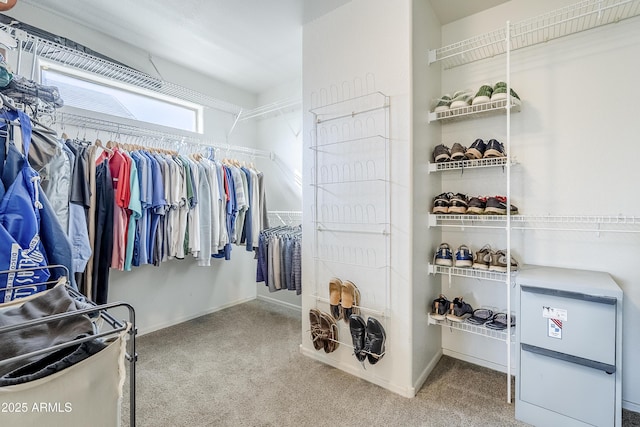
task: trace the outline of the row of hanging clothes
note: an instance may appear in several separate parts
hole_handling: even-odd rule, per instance
[[[253,164],[242,163],[234,159],[215,160],[213,150],[207,149],[205,155],[197,152],[185,155],[172,150],[152,146],[154,139],[137,138],[133,143],[108,142],[104,145],[99,139],[92,143],[77,138],[73,140],[64,135],[59,142],[62,153],[41,171],[44,192],[52,201],[55,213],[62,224],[67,226],[74,250],[73,268],[81,291],[99,304],[107,301],[110,268],[129,272],[134,267],[150,264],[157,266],[169,260],[193,257],[199,266],[210,266],[212,258],[231,259],[232,245],[242,246],[246,251],[254,251],[260,230],[268,226],[264,176]],[[85,222],[73,213],[73,204],[84,206]]]
[[[256,253],[257,262],[256,279],[257,283],[264,282],[270,292],[285,290],[295,291],[297,295],[301,295],[302,287],[301,262],[302,242],[302,225],[282,225],[265,229],[260,232],[258,239],[258,247]]]

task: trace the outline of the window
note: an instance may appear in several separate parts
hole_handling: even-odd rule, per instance
[[[65,105],[95,112],[174,128],[188,131],[202,133],[202,121],[203,107],[193,103],[143,89],[123,83],[114,82],[102,77],[52,64],[48,64],[41,61],[41,84],[57,86]]]

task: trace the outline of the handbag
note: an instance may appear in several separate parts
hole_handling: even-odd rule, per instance
[[[40,210],[43,206],[40,201],[39,186],[40,175],[29,165],[28,156],[32,132],[30,119],[26,114],[20,111],[4,111],[0,116],[9,122],[18,120],[21,131],[23,148],[22,157],[22,166],[0,201],[0,271],[25,269],[22,271],[14,271],[0,276],[0,302],[6,302],[42,291],[46,289],[46,282],[51,275],[47,268],[48,262],[40,237]],[[5,171],[11,165],[5,165]]]

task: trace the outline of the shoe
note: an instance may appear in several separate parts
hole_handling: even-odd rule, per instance
[[[471,101],[472,95],[471,91],[458,91],[454,93],[450,106],[451,109],[465,107],[469,105]]]
[[[473,312],[473,309],[470,304],[464,302],[462,297],[456,297],[450,304],[450,308],[449,312],[446,317],[449,320],[455,322],[462,322],[469,317],[470,317]]]
[[[491,101],[491,97],[493,92],[493,88],[489,85],[482,85],[479,89],[472,101],[472,105],[480,104],[483,103],[487,103]]]
[[[451,96],[447,94],[437,99],[437,103],[433,111],[435,112],[439,112],[448,110],[450,108],[451,100]]]
[[[487,322],[485,326],[490,329],[497,330],[503,330],[507,329],[508,322],[506,313],[496,313],[491,320],[492,321]],[[514,327],[516,323],[515,315],[511,313],[510,320],[511,327]]]
[[[352,282],[348,281],[344,281],[342,284],[341,299],[341,304],[343,316],[345,323],[349,323],[349,319],[352,314],[356,314],[356,315],[360,313],[359,307],[360,303],[360,293],[356,286]]]
[[[328,336],[327,331],[323,330],[321,326],[321,322],[320,318],[321,314],[319,310],[315,309],[310,309],[309,313],[310,325],[311,337],[315,350],[319,351],[324,348],[325,343]]]
[[[467,149],[465,147],[458,143],[454,143],[451,149],[451,155],[450,157],[452,161],[458,161],[465,160],[465,153]]]
[[[466,195],[458,193],[450,197],[450,205],[448,211],[450,213],[465,214],[467,211],[468,203],[468,199]]]
[[[467,214],[484,214],[486,205],[486,197],[482,197],[478,196],[479,197],[472,197],[469,201],[467,210]]]
[[[486,149],[484,153],[483,158],[506,157],[504,146],[502,143],[494,139],[490,139],[486,145]]]
[[[490,245],[485,245],[479,250],[474,253],[473,260],[472,268],[482,270],[488,270],[491,262],[491,257],[492,251]]]
[[[339,344],[338,339],[338,328],[335,319],[330,315],[324,312],[320,312],[320,324],[322,335],[326,337],[324,341],[323,346],[325,353],[330,353],[334,351],[338,348]]]
[[[451,249],[447,243],[442,243],[439,247],[437,251],[434,256],[435,260],[435,265],[446,266],[452,267],[453,263],[453,259]]]
[[[479,159],[483,158],[486,148],[485,142],[481,139],[476,139],[467,150],[465,153],[466,159]]]
[[[507,86],[505,82],[497,82],[494,86],[492,95],[491,96],[491,101],[496,101],[508,98],[507,97],[506,92]],[[521,101],[519,97],[515,91],[511,87],[510,93],[515,102],[519,103]]]
[[[366,325],[364,320],[361,316],[357,315],[351,315],[349,318],[350,331],[352,339],[354,351],[354,354],[358,361],[362,362],[366,359],[367,355],[365,351],[364,352],[365,345]]]
[[[450,199],[453,193],[442,193],[434,198],[432,213],[437,214],[445,214],[449,213]]]
[[[329,294],[330,312],[334,319],[339,320],[343,317],[342,309],[341,304],[342,282],[339,278],[331,278],[329,284]]]
[[[457,250],[455,256],[455,267],[459,267],[463,268],[472,267],[473,263],[473,254],[469,247],[465,245],[461,245]]]
[[[376,319],[369,317],[367,321],[364,351],[366,352],[367,358],[370,364],[375,364],[384,356],[386,335],[383,326]]]
[[[506,215],[506,197],[502,196],[495,196],[493,197],[489,197],[486,202],[485,214]],[[512,216],[518,214],[518,209],[515,205],[510,205],[510,212]]]
[[[448,147],[442,144],[441,144],[437,146],[436,146],[433,151],[433,158],[434,162],[438,163],[441,162],[449,161],[451,157],[451,155],[450,151]]]
[[[432,302],[432,307],[431,318],[435,320],[444,320],[448,311],[450,307],[450,302],[447,297],[440,293],[439,297]]]
[[[499,250],[491,253],[491,262],[489,266],[489,271],[503,272],[507,272],[507,257],[506,250]],[[511,256],[511,271],[517,270],[518,266],[517,261]]]
[[[493,318],[493,311],[489,309],[485,308],[480,308],[473,311],[472,315],[466,319],[466,322],[471,324],[478,325],[482,325]]]

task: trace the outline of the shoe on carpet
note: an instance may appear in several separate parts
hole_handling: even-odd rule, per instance
[[[438,163],[441,162],[449,161],[451,157],[450,149],[448,147],[443,144],[439,144],[434,148],[433,153],[433,158],[434,162]]]
[[[460,245],[456,251],[455,258],[455,267],[465,268],[472,267],[473,263],[473,254],[469,247],[465,245]]]
[[[345,323],[349,323],[349,319],[352,314],[359,314],[360,312],[359,308],[360,302],[360,292],[354,283],[349,281],[345,281],[342,283],[341,298],[341,304],[343,316]]]
[[[442,193],[434,198],[433,205],[432,213],[437,214],[445,214],[449,213],[450,199],[453,194],[451,193]]]
[[[492,250],[489,245],[484,245],[482,248],[474,253],[472,268],[483,270],[488,270],[491,262],[491,258]]]
[[[490,139],[486,145],[486,149],[484,153],[483,158],[489,158],[506,157],[504,146],[502,143],[494,139]]]
[[[465,155],[467,159],[479,159],[483,158],[486,148],[486,143],[481,139],[476,139],[466,151]]]
[[[467,149],[465,147],[458,143],[454,143],[451,149],[451,153],[450,157],[452,161],[460,161],[465,160],[465,153]]]
[[[473,312],[471,305],[463,301],[463,297],[456,297],[450,304],[450,309],[445,318],[454,322],[462,322],[469,317],[470,317]]]
[[[488,85],[482,85],[477,92],[475,96],[472,101],[472,105],[487,103],[491,101],[491,96],[493,92],[492,86]]]
[[[507,272],[508,263],[507,262],[507,255],[506,250],[499,250],[491,253],[491,262],[489,266],[489,271],[503,272]],[[518,263],[512,256],[510,266],[511,264],[511,271],[516,271],[518,267]]]
[[[466,214],[468,205],[468,200],[467,196],[461,193],[454,194],[450,198],[450,205],[448,211],[449,213]]]
[[[485,308],[480,308],[473,311],[472,315],[466,319],[466,322],[471,324],[478,325],[482,325],[493,318],[493,311],[489,309]]]
[[[479,197],[472,197],[469,201],[467,210],[467,214],[484,214],[486,205],[486,197],[482,197],[478,196]]]
[[[446,266],[451,267],[453,264],[452,251],[447,243],[442,243],[439,247],[434,256],[434,261],[435,265]]]
[[[450,106],[451,109],[469,106],[473,93],[468,90],[464,90],[455,92],[452,98]]]
[[[321,312],[316,309],[310,309],[309,314],[310,323],[311,339],[313,343],[315,350],[319,351],[324,348],[328,335],[325,330],[322,329],[320,320]]]
[[[448,311],[450,308],[450,302],[444,294],[440,294],[438,298],[434,299],[432,303],[431,318],[437,320],[444,320]]]
[[[370,364],[374,365],[384,356],[385,350],[385,344],[386,336],[385,331],[381,323],[377,320],[375,318],[369,317],[367,321],[364,352],[365,351]]]
[[[502,196],[495,196],[493,197],[489,197],[486,202],[485,214],[506,215],[507,203],[506,197]],[[518,208],[511,204],[510,207],[510,212],[512,216],[518,214]]]
[[[364,349],[365,347],[366,325],[365,321],[361,316],[357,315],[351,315],[349,318],[350,334],[351,334],[354,351],[354,354],[358,361],[362,362],[366,359],[367,355]]]
[[[339,278],[331,278],[329,284],[329,298],[331,315],[337,320],[340,320],[343,316],[341,304],[342,282]]]
[[[439,112],[448,110],[450,107],[451,101],[451,97],[449,94],[445,94],[436,100],[436,104],[433,110],[435,112]]]
[[[494,86],[492,95],[491,96],[491,101],[496,101],[508,98],[507,97],[507,86],[506,82],[497,82]],[[519,97],[515,91],[511,87],[510,93],[512,98],[514,102],[518,103],[521,101]]]

